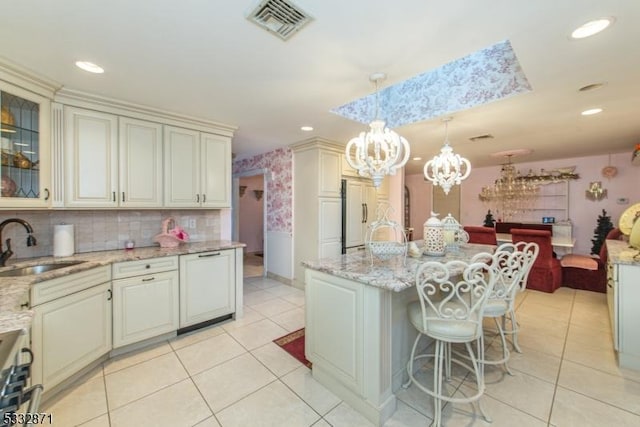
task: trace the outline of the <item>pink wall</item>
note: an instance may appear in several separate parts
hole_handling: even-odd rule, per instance
[[[423,174],[414,174],[412,175],[406,175],[404,179],[404,184],[409,188],[410,200],[410,214],[411,222],[410,226],[414,228],[413,236],[413,240],[418,240],[423,239],[423,223],[429,218],[432,205],[432,185],[424,180]]]
[[[239,240],[247,245],[245,251],[250,253],[263,251],[264,198],[257,200],[254,190],[258,190],[263,191],[264,175],[255,175],[257,176],[243,177],[239,179],[239,186],[247,186],[244,195],[240,197],[238,203],[239,213]]]
[[[285,232],[292,233],[292,152],[287,146],[273,151],[248,158],[235,161],[233,167],[233,174],[259,169],[267,169],[271,174],[272,179],[268,180],[267,197],[265,204],[267,212],[267,231]]]
[[[516,168],[523,173],[528,173],[530,168],[537,172],[542,168],[549,170],[560,167],[576,166],[575,172],[580,175],[580,179],[569,181],[569,216],[573,226],[573,236],[577,239],[574,253],[580,253],[587,254],[591,251],[593,232],[597,225],[597,217],[605,208],[615,227],[623,211],[633,204],[640,202],[640,167],[631,164],[631,148],[627,153],[611,154],[611,164],[619,169],[617,176],[609,180],[601,175],[602,168],[609,164],[609,155],[573,158],[541,162],[516,163]],[[486,206],[477,198],[482,186],[491,184],[499,175],[499,167],[473,168],[470,177],[464,181],[461,190],[461,223],[471,225],[481,225],[487,210]],[[604,188],[608,189],[608,198],[596,202],[585,199],[585,191],[591,181],[601,181]],[[626,198],[630,201],[625,204],[618,203],[618,198]]]

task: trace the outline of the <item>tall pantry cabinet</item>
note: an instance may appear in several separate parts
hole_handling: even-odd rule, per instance
[[[339,256],[341,252],[342,225],[341,216],[342,203],[340,195],[341,177],[341,158],[344,146],[317,137],[290,146],[293,152],[293,169],[294,195],[293,209],[294,247],[294,286],[304,289],[305,269],[301,264],[302,261]]]

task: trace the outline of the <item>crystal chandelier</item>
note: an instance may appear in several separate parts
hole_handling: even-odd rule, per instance
[[[407,140],[385,126],[385,122],[378,118],[379,109],[378,94],[378,82],[386,78],[385,73],[375,73],[370,76],[371,81],[375,82],[376,92],[376,103],[375,118],[370,124],[370,132],[361,132],[359,136],[350,140],[346,147],[346,159],[351,168],[358,170],[358,175],[371,178],[375,187],[379,187],[385,175],[395,175],[397,169],[402,168],[408,161],[410,150]]]
[[[445,140],[444,145],[441,149],[440,154],[436,156],[425,164],[424,169],[424,177],[436,186],[441,186],[445,194],[448,194],[453,185],[460,185],[462,180],[466,179],[469,175],[471,170],[471,166],[469,161],[458,154],[454,154],[448,139],[448,123],[452,118],[445,118]]]
[[[504,221],[508,221],[515,215],[526,211],[532,209],[535,202],[539,194],[538,176],[521,176],[514,166],[511,162],[511,155],[507,155],[508,159],[507,163],[502,166],[500,178],[496,180],[493,186],[487,186],[483,187],[479,195],[480,200],[487,203],[495,209],[502,217]]]

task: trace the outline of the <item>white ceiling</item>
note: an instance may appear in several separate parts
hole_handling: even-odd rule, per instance
[[[640,1],[631,0],[484,0],[462,1],[400,0],[293,0],[315,20],[285,42],[244,19],[259,0],[165,0],[143,1],[119,0],[5,0],[2,5],[0,55],[70,88],[238,126],[233,149],[240,159],[315,136],[345,143],[367,127],[334,114],[328,111],[374,91],[368,75],[379,70],[389,75],[383,86],[394,84],[506,39],[510,41],[533,91],[453,114],[448,136],[455,151],[470,159],[475,167],[502,163],[504,159],[489,156],[493,152],[524,148],[534,149],[533,153],[515,161],[532,161],[630,151],[640,140],[640,53]],[[438,118],[394,129],[409,140],[413,155],[424,159],[409,165],[407,171],[417,174],[426,160],[438,152],[444,138],[444,125]],[[571,40],[567,35],[581,23],[604,16],[614,16],[617,22],[601,34],[582,40]],[[107,69],[103,75],[91,75],[74,67],[75,60],[93,61]],[[590,107],[603,107],[603,114],[583,118],[579,112]],[[604,88],[588,92],[577,92],[581,86],[606,81]],[[473,143],[469,137],[490,133],[495,139]],[[299,130],[303,124],[316,128],[310,133]]]

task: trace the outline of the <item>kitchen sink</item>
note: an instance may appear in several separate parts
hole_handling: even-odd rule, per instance
[[[36,265],[13,269],[0,272],[0,277],[14,277],[34,275],[41,274],[50,271],[80,264],[86,261],[70,261],[66,262],[59,262],[55,263],[47,264]]]

